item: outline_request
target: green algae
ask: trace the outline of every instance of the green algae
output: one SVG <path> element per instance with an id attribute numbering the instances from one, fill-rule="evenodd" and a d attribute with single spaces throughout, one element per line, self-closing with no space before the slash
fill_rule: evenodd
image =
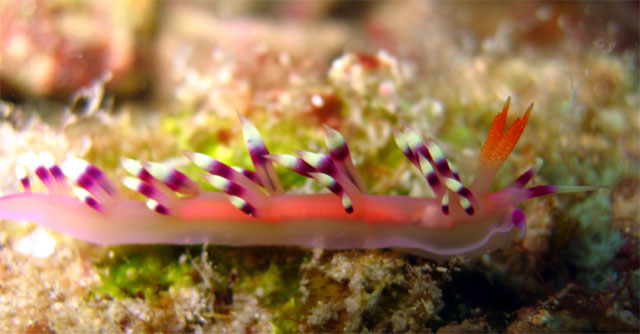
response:
<path id="1" fill-rule="evenodd" d="M 166 246 L 124 246 L 120 247 L 113 247 L 106 258 L 96 264 L 100 269 L 102 284 L 94 293 L 101 294 L 107 294 L 114 298 L 123 298 L 136 297 L 148 299 L 153 299 L 163 292 L 172 287 L 190 286 L 194 284 L 195 272 L 191 265 L 178 261 L 184 247 Z"/>
<path id="2" fill-rule="evenodd" d="M 218 273 L 223 276 L 228 275 L 232 269 L 238 279 L 233 285 L 234 293 L 246 293 L 256 295 L 261 306 L 268 310 L 272 314 L 271 321 L 275 332 L 286 333 L 295 332 L 300 321 L 299 317 L 301 304 L 299 300 L 300 296 L 299 289 L 300 289 L 299 276 L 300 267 L 308 258 L 308 252 L 285 248 L 268 248 L 260 247 L 238 248 L 220 246 L 208 247 L 210 262 Z"/>
<path id="3" fill-rule="evenodd" d="M 259 305 L 271 313 L 271 322 L 275 332 L 286 333 L 295 332 L 300 321 L 299 315 L 301 311 L 299 273 L 301 264 L 309 259 L 306 253 L 286 249 L 238 248 L 219 246 L 209 246 L 204 249 L 200 246 L 179 247 L 173 246 L 124 246 L 111 248 L 110 253 L 97 263 L 102 283 L 90 294 L 102 298 L 113 298 L 123 300 L 131 298 L 140 298 L 153 303 L 167 303 L 166 297 L 171 289 L 178 291 L 182 288 L 197 287 L 205 300 L 209 294 L 213 300 L 212 314 L 227 314 L 233 306 L 235 295 L 254 295 L 258 297 Z M 264 257 L 265 252 L 269 253 L 270 257 Z"/>

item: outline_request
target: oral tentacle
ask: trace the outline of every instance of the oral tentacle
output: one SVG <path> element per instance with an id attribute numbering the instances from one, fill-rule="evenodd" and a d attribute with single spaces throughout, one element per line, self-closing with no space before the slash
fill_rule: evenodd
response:
<path id="1" fill-rule="evenodd" d="M 539 186 L 535 186 L 524 189 L 526 195 L 526 199 L 529 199 L 543 196 L 552 194 L 567 193 L 571 193 L 593 191 L 601 189 L 606 189 L 606 186 L 568 186 L 546 185 Z"/>
<path id="2" fill-rule="evenodd" d="M 533 177 L 541 167 L 543 163 L 543 159 L 537 158 L 536 161 L 534 165 L 529 168 L 514 180 L 512 184 L 509 186 L 516 188 L 524 188 L 526 185 Z"/>

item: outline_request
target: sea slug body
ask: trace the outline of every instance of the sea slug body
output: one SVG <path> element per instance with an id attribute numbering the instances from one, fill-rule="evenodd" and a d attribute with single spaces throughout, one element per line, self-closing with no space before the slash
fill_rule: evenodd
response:
<path id="1" fill-rule="evenodd" d="M 295 155 L 270 154 L 257 129 L 240 115 L 244 137 L 256 171 L 231 167 L 204 154 L 184 151 L 185 155 L 204 172 L 201 176 L 222 193 L 206 192 L 185 174 L 157 163 L 123 159 L 122 165 L 132 176 L 123 179 L 123 184 L 148 198 L 146 203 L 125 199 L 111 180 L 96 167 L 80 159 L 72 159 L 59 167 L 48 154 L 24 156 L 16 171 L 25 192 L 0 197 L 0 218 L 30 221 L 93 243 L 108 245 L 125 244 L 183 244 L 206 243 L 238 246 L 257 245 L 292 245 L 333 249 L 372 248 L 397 248 L 426 257 L 440 260 L 459 255 L 473 257 L 510 245 L 513 241 L 525 237 L 526 215 L 515 206 L 528 199 L 554 193 L 594 190 L 598 187 L 526 186 L 535 173 L 536 167 L 529 168 L 509 186 L 491 194 L 488 189 L 497 171 L 512 150 L 526 126 L 533 105 L 505 130 L 507 112 L 510 102 L 508 98 L 502 111 L 495 117 L 482 150 L 474 180 L 468 187 L 463 184 L 434 140 L 423 141 L 418 134 L 406 127 L 394 133 L 396 142 L 403 153 L 420 171 L 435 194 L 434 198 L 376 195 L 367 193 L 365 182 L 354 167 L 346 141 L 338 131 L 325 126 L 329 154 L 295 151 Z M 286 194 L 274 170 L 274 162 L 296 173 L 314 179 L 329 190 L 332 194 Z M 32 193 L 27 169 L 31 170 L 47 187 L 48 193 Z"/>

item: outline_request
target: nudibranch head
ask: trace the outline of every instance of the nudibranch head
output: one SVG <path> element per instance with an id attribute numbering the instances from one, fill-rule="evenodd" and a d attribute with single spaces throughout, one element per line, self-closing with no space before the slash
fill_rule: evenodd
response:
<path id="1" fill-rule="evenodd" d="M 145 203 L 125 199 L 111 180 L 99 168 L 74 157 L 59 168 L 49 154 L 27 154 L 19 158 L 16 174 L 24 188 L 24 193 L 0 197 L 0 218 L 17 220 L 26 219 L 91 242 L 103 244 L 152 243 L 184 244 L 205 242 L 229 245 L 294 245 L 335 249 L 360 248 L 400 248 L 435 259 L 445 259 L 456 255 L 476 256 L 507 246 L 513 241 L 525 237 L 527 217 L 515 206 L 528 199 L 553 193 L 592 190 L 598 187 L 527 186 L 540 164 L 526 170 L 509 186 L 494 193 L 487 191 L 495 174 L 514 147 L 526 125 L 533 105 L 505 130 L 507 112 L 510 102 L 508 98 L 503 109 L 495 118 L 481 152 L 475 179 L 466 187 L 435 141 L 429 137 L 426 141 L 408 127 L 394 131 L 394 139 L 401 151 L 422 175 L 436 197 L 432 198 L 368 194 L 364 180 L 354 166 L 346 139 L 337 131 L 325 125 L 328 154 L 296 150 L 294 155 L 270 153 L 256 128 L 240 114 L 245 141 L 256 171 L 229 166 L 202 153 L 183 151 L 187 158 L 203 170 L 202 178 L 222 193 L 207 192 L 184 173 L 157 163 L 123 159 L 122 166 L 132 175 L 122 180 L 123 185 L 147 198 Z M 285 194 L 272 163 L 319 182 L 332 194 Z M 32 171 L 48 189 L 48 194 L 32 192 L 27 170 Z"/>

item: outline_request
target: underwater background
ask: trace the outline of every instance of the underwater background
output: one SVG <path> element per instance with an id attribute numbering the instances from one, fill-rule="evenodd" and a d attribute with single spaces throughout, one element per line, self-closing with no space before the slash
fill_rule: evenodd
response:
<path id="1" fill-rule="evenodd" d="M 181 148 L 205 153 L 229 165 L 251 167 L 235 111 L 244 114 L 258 127 L 271 152 L 286 153 L 294 149 L 321 150 L 324 145 L 324 123 L 340 131 L 347 139 L 352 155 L 372 193 L 430 196 L 424 180 L 396 147 L 391 130 L 405 124 L 436 140 L 467 184 L 470 179 L 489 126 L 507 97 L 512 96 L 510 121 L 535 102 L 528 127 L 492 186 L 502 188 L 539 158 L 545 162 L 532 184 L 603 185 L 608 188 L 594 192 L 549 196 L 528 201 L 521 207 L 528 217 L 528 234 L 522 242 L 476 259 L 457 258 L 440 263 L 391 249 L 336 251 L 290 247 L 162 246 L 96 246 L 27 222 L 0 221 L 0 333 L 110 333 L 473 332 L 640 332 L 640 108 L 639 73 L 640 7 L 637 2 L 432 2 L 428 1 L 352 2 L 148 1 L 0 0 L 0 195 L 21 191 L 14 172 L 18 157 L 28 152 L 49 152 L 60 162 L 72 155 L 86 159 L 116 180 L 126 175 L 120 164 L 121 157 L 166 162 L 198 180 L 198 169 L 182 157 Z M 303 177 L 278 169 L 284 188 L 296 193 L 318 192 L 320 187 Z"/>

